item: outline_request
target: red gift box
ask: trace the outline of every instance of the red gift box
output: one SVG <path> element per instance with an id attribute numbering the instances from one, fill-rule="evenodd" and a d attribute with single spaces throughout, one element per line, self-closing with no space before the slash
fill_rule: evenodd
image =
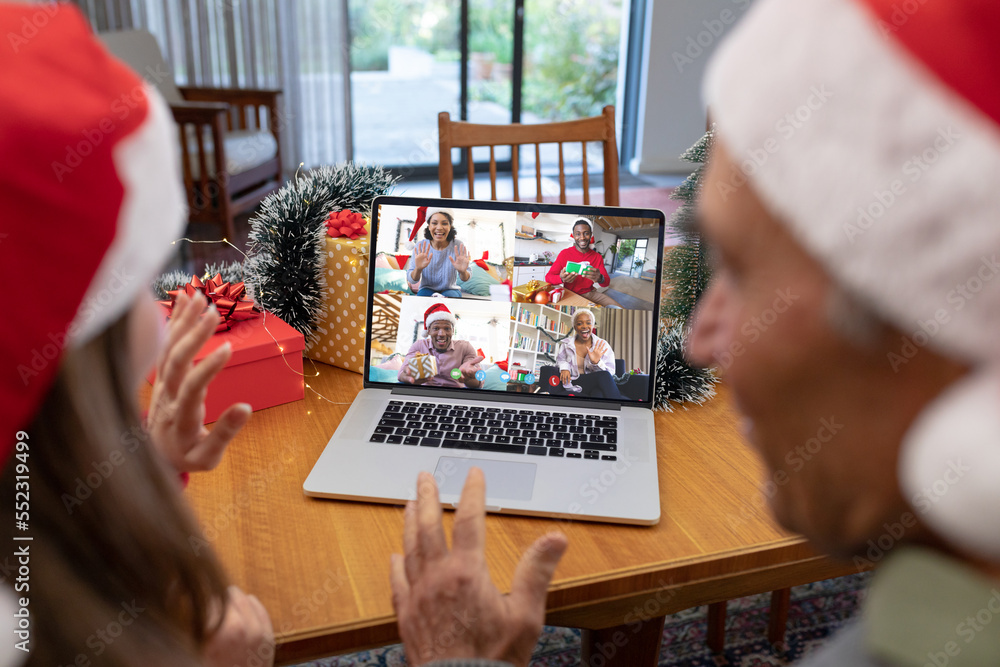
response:
<path id="1" fill-rule="evenodd" d="M 263 313 L 251 319 L 232 322 L 229 330 L 215 333 L 195 356 L 196 364 L 227 341 L 231 343 L 233 356 L 209 385 L 205 403 L 206 411 L 205 424 L 213 422 L 232 404 L 242 402 L 250 404 L 255 411 L 304 398 L 303 358 L 304 336 L 273 314 Z"/>

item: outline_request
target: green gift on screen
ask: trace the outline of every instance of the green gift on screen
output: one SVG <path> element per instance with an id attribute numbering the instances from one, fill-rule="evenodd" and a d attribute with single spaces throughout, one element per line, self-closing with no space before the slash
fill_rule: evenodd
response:
<path id="1" fill-rule="evenodd" d="M 572 274 L 578 274 L 582 275 L 584 271 L 590 268 L 590 265 L 588 261 L 578 262 L 568 261 L 565 267 L 565 271 Z"/>

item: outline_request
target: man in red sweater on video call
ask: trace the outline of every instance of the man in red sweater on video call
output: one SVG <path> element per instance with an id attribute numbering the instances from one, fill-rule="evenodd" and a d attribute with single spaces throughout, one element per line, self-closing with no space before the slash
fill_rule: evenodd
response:
<path id="1" fill-rule="evenodd" d="M 593 288 L 594 283 L 605 287 L 610 284 L 610 278 L 605 268 L 602 255 L 590 247 L 593 236 L 591 223 L 584 218 L 579 218 L 574 223 L 572 230 L 574 245 L 561 251 L 545 277 L 545 281 L 550 284 L 563 284 L 565 288 L 601 306 L 622 307 L 613 298 Z M 584 269 L 582 273 L 570 273 L 565 270 L 568 262 L 586 262 L 590 265 Z"/>

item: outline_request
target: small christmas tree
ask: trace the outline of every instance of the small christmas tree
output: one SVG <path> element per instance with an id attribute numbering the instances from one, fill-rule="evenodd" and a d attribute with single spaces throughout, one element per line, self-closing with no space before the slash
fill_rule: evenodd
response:
<path id="1" fill-rule="evenodd" d="M 694 225 L 696 201 L 715 133 L 713 127 L 693 146 L 681 155 L 682 160 L 701 164 L 670 196 L 683 204 L 667 222 L 670 235 L 680 239 L 680 243 L 669 250 L 664 259 L 662 270 L 665 294 L 661 304 L 654 395 L 654 409 L 672 410 L 672 402 L 694 402 L 700 404 L 715 394 L 714 386 L 718 379 L 712 370 L 693 367 L 686 362 L 683 353 L 687 332 L 686 325 L 698 299 L 708 284 L 710 273 L 707 257 Z"/>
<path id="2" fill-rule="evenodd" d="M 671 198 L 683 202 L 668 222 L 668 228 L 671 234 L 682 241 L 669 251 L 664 259 L 663 272 L 665 286 L 668 291 L 661 307 L 661 316 L 687 322 L 698 298 L 707 286 L 710 272 L 706 254 L 703 250 L 700 237 L 695 230 L 695 205 L 715 131 L 711 128 L 697 143 L 680 156 L 684 161 L 700 163 L 697 169 L 672 193 Z"/>

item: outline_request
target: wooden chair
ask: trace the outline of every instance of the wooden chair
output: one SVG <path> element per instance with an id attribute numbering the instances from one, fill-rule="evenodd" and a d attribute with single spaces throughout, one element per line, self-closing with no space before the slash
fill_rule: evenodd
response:
<path id="1" fill-rule="evenodd" d="M 569 142 L 582 143 L 583 189 L 583 204 L 590 204 L 590 182 L 588 170 L 586 143 L 600 141 L 603 145 L 603 161 L 604 205 L 615 206 L 619 205 L 619 186 L 618 155 L 614 123 L 615 115 L 614 106 L 605 106 L 600 116 L 576 120 L 541 124 L 518 124 L 500 125 L 478 124 L 461 121 L 452 121 L 448 112 L 440 112 L 439 117 L 439 176 L 441 197 L 452 198 L 453 178 L 452 148 L 464 148 L 468 169 L 469 198 L 474 199 L 474 171 L 472 155 L 473 147 L 490 147 L 490 166 L 491 200 L 497 200 L 497 168 L 495 154 L 495 146 L 510 146 L 513 182 L 513 201 L 520 201 L 518 178 L 518 146 L 534 144 L 536 200 L 542 203 L 541 144 L 558 143 L 560 203 L 566 203 L 566 177 L 563 144 Z"/>
<path id="2" fill-rule="evenodd" d="M 278 100 L 281 90 L 177 87 L 154 36 L 144 29 L 104 33 L 99 36 L 111 53 L 126 63 L 161 93 L 169 105 L 178 126 L 183 179 L 187 194 L 190 222 L 220 222 L 228 238 L 235 238 L 234 216 L 252 210 L 266 196 L 280 187 L 282 180 Z"/>

